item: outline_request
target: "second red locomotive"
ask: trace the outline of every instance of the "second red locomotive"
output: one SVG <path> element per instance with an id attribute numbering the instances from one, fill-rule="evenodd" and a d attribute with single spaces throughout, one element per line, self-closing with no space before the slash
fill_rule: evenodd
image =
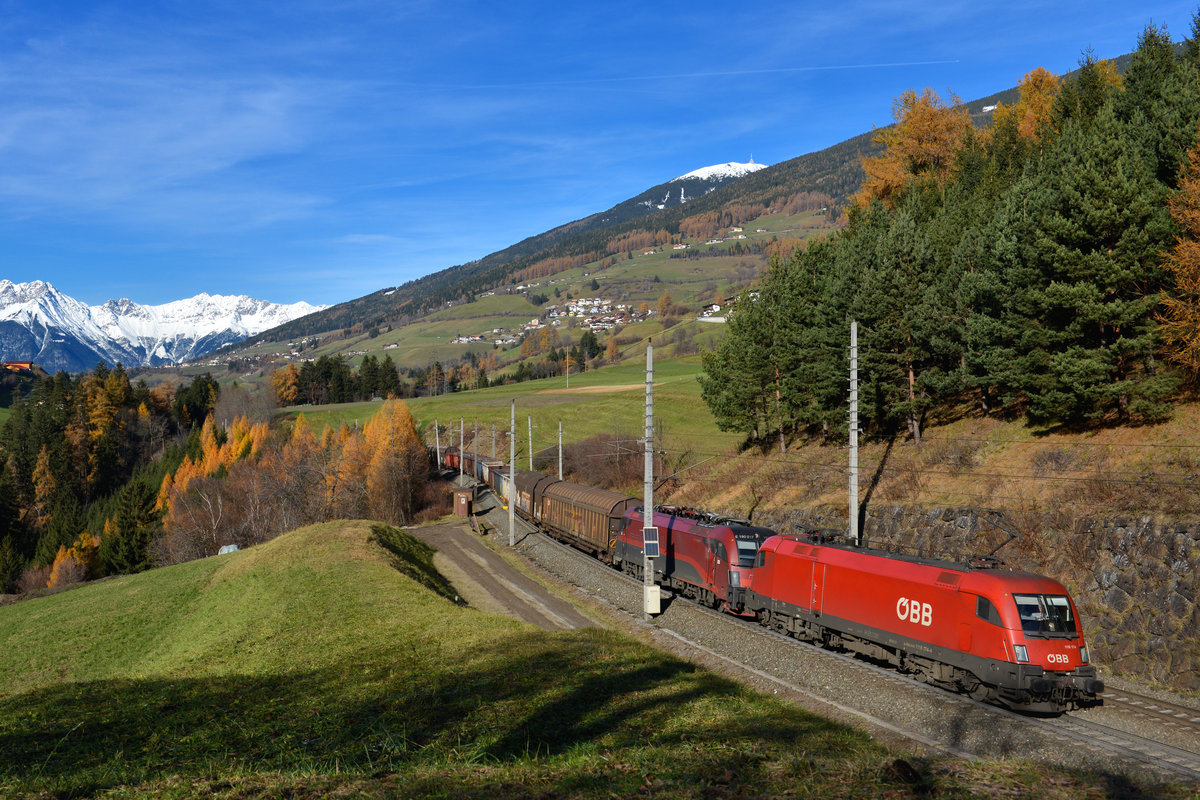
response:
<path id="1" fill-rule="evenodd" d="M 731 588 L 748 588 L 756 553 L 760 545 L 775 532 L 765 527 L 753 526 L 747 521 L 728 518 L 695 509 L 672 506 L 655 506 L 652 523 L 658 529 L 661 555 L 654 559 L 655 582 L 713 608 L 723 607 L 732 613 L 737 613 L 725 604 Z M 624 525 L 614 549 L 613 562 L 622 569 L 640 577 L 643 573 L 643 508 L 637 507 L 626 511 Z"/>

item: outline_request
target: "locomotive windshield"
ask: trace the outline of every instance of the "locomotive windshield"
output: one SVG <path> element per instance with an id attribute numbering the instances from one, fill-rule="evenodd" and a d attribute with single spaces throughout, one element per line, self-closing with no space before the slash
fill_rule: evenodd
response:
<path id="1" fill-rule="evenodd" d="M 1019 612 L 1022 628 L 1025 634 L 1033 636 L 1050 638 L 1062 636 L 1073 637 L 1077 635 L 1078 631 L 1068 598 L 1064 595 L 1041 595 L 1013 594 Z"/>
<path id="2" fill-rule="evenodd" d="M 766 537 L 764 536 L 748 536 L 738 535 L 735 539 L 738 557 L 737 556 L 738 566 L 745 567 L 750 567 L 754 566 L 756 554 L 760 546 Z"/>

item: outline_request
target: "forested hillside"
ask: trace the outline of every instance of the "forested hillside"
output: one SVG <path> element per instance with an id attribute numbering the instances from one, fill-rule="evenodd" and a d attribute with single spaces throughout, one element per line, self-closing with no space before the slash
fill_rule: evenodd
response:
<path id="1" fill-rule="evenodd" d="M 647 234 L 651 241 L 677 241 L 690 224 L 709 216 L 718 217 L 740 207 L 754 209 L 740 219 L 750 219 L 795 196 L 811 196 L 838 208 L 862 181 L 861 157 L 874 151 L 870 134 L 864 134 L 821 151 L 799 157 L 747 175 L 682 205 L 634 217 L 632 208 L 646 209 L 633 200 L 524 240 L 471 263 L 451 267 L 396 287 L 388 287 L 253 337 L 238 345 L 238 349 L 263 341 L 287 341 L 356 325 L 371 327 L 388 323 L 397 325 L 448 302 L 459 302 L 527 273 L 547 274 L 593 261 L 613 252 L 612 242 L 632 241 L 638 234 Z"/>
<path id="2" fill-rule="evenodd" d="M 502 284 L 545 275 L 602 258 L 625 242 L 646 240 L 649 244 L 712 236 L 723 224 L 740 224 L 781 206 L 805 204 L 841 209 L 863 181 L 862 159 L 880 152 L 872 130 L 819 151 L 802 155 L 741 177 L 687 203 L 656 211 L 639 201 L 663 193 L 671 184 L 662 184 L 606 210 L 535 235 L 467 264 L 453 266 L 396 287 L 388 287 L 270 330 L 225 350 L 234 351 L 265 341 L 287 341 L 358 326 L 368 329 L 386 324 L 401 325 L 449 302 L 459 302 Z M 991 122 L 991 107 L 1017 100 L 1016 87 L 964 104 L 974 125 L 982 128 Z M 1122 56 L 1112 62 L 1119 72 L 1127 65 L 1130 56 Z"/>
<path id="3" fill-rule="evenodd" d="M 929 91 L 905 93 L 896 106 L 896 124 L 876 138 L 884 152 L 864 161 L 866 179 L 856 195 L 845 232 L 800 252 L 768 273 L 755 301 L 741 304 L 729 319 L 729 337 L 705 359 L 704 398 L 724 429 L 783 444 L 795 436 L 844 436 L 847 352 L 851 319 L 859 324 L 860 416 L 866 433 L 886 436 L 905 428 L 918 443 L 928 414 L 964 404 L 986 414 L 1004 410 L 1043 424 L 1140 423 L 1169 417 L 1174 394 L 1195 376 L 1200 151 L 1195 148 L 1200 108 L 1200 61 L 1195 38 L 1178 50 L 1165 31 L 1149 27 L 1122 75 L 1111 63 L 1088 60 L 1065 81 L 1037 68 L 1023 79 L 1016 103 L 998 108 L 986 129 L 973 128 L 966 113 Z"/>

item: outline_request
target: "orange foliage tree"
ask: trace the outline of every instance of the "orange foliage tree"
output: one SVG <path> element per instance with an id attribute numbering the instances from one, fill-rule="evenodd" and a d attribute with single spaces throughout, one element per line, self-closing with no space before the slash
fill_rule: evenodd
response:
<path id="1" fill-rule="evenodd" d="M 900 95 L 892 108 L 896 123 L 884 129 L 873 140 L 886 149 L 879 157 L 864 157 L 862 164 L 866 177 L 860 189 L 851 199 L 859 206 L 864 207 L 877 198 L 890 205 L 901 191 L 916 179 L 929 177 L 942 186 L 948 180 L 955 156 L 970 125 L 969 113 L 953 95 L 946 102 L 931 89 L 927 88 L 919 94 L 910 89 Z"/>
<path id="2" fill-rule="evenodd" d="M 49 588 L 59 587 L 81 582 L 97 572 L 100 539 L 84 531 L 70 548 L 61 545 L 52 566 L 47 584 Z"/>
<path id="3" fill-rule="evenodd" d="M 1174 246 L 1164 256 L 1163 265 L 1174 279 L 1174 288 L 1162 297 L 1162 311 L 1159 317 L 1160 329 L 1167 358 L 1185 369 L 1194 381 L 1200 374 L 1200 141 L 1189 152 L 1177 191 L 1167 200 L 1171 215 L 1180 230 Z"/>
<path id="4" fill-rule="evenodd" d="M 367 491 L 371 515 L 381 521 L 400 523 L 407 521 L 414 510 L 427 473 L 427 463 L 425 449 L 418 436 L 407 405 L 399 401 L 388 401 L 364 427 L 365 445 L 370 455 L 367 473 Z"/>
<path id="5" fill-rule="evenodd" d="M 295 405 L 299 397 L 299 370 L 295 365 L 290 363 L 274 371 L 271 375 L 271 384 L 280 407 L 285 407 Z"/>
<path id="6" fill-rule="evenodd" d="M 1019 85 L 1019 100 L 1011 106 L 1000 105 L 994 110 L 993 123 L 997 127 L 1011 123 L 1016 128 L 1018 135 L 1025 139 L 1036 140 L 1041 138 L 1041 134 L 1051 122 L 1055 102 L 1061 85 L 1058 77 L 1041 66 L 1024 75 Z"/>

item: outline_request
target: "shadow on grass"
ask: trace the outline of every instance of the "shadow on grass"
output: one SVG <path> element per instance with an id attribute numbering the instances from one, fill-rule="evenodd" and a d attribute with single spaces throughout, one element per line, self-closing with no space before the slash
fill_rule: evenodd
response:
<path id="1" fill-rule="evenodd" d="M 670 750 L 691 742 L 719 743 L 730 754 L 712 769 L 745 771 L 745 751 L 766 752 L 801 741 L 865 745 L 866 737 L 834 724 L 750 695 L 735 683 L 605 632 L 555 635 L 531 631 L 473 651 L 468 663 L 436 663 L 436 657 L 400 652 L 377 653 L 336 668 L 283 675 L 96 681 L 56 686 L 0 700 L 0 783 L 26 791 L 61 791 L 76 795 L 176 776 L 206 777 L 265 772 L 356 772 L 369 775 L 401 771 L 417 763 L 499 763 L 551 759 L 583 747 L 611 751 Z M 700 761 L 712 761 L 711 746 Z"/>
<path id="2" fill-rule="evenodd" d="M 540 784 L 553 795 L 609 797 L 637 794 L 649 783 L 657 796 L 671 796 L 675 786 L 691 797 L 701 787 L 721 787 L 714 796 L 775 795 L 799 784 L 824 785 L 835 772 L 843 790 L 869 797 L 898 784 L 880 773 L 888 755 L 862 733 L 753 693 L 729 680 L 606 631 L 524 632 L 465 649 L 463 659 L 406 643 L 388 651 L 359 654 L 334 668 L 281 675 L 97 681 L 56 686 L 0 700 L 0 794 L 55 792 L 63 796 L 84 796 L 115 788 L 167 782 L 237 779 L 288 783 L 307 775 L 355 786 L 376 780 L 403 785 L 396 796 L 492 796 L 497 786 Z"/>

